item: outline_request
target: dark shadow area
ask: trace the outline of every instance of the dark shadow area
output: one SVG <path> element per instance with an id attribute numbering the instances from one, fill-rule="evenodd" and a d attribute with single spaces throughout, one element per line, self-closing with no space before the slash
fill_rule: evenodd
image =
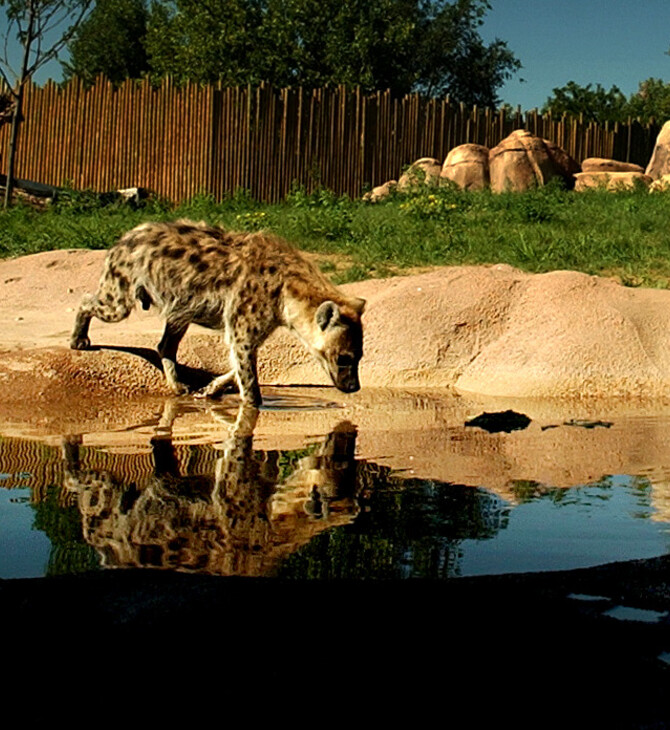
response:
<path id="1" fill-rule="evenodd" d="M 142 358 L 162 372 L 163 369 L 160 357 L 157 351 L 151 348 L 131 346 L 93 345 L 87 350 L 104 350 L 122 352 Z M 178 371 L 181 381 L 192 389 L 197 390 L 207 385 L 216 375 L 207 370 L 191 367 L 180 363 L 178 366 Z M 231 392 L 235 392 L 234 387 Z"/>
<path id="2" fill-rule="evenodd" d="M 431 710 L 454 717 L 452 727 L 497 727 L 504 717 L 513 717 L 513 727 L 663 728 L 670 719 L 667 694 L 670 672 L 658 659 L 659 651 L 670 646 L 670 626 L 615 621 L 588 604 L 567 597 L 575 592 L 617 596 L 618 600 L 658 604 L 651 594 L 670 574 L 669 558 L 581 571 L 440 581 L 309 581 L 225 578 L 150 570 L 115 570 L 77 576 L 0 582 L 0 620 L 5 627 L 23 627 L 17 649 L 4 651 L 4 663 L 17 673 L 42 665 L 50 686 L 75 687 L 80 695 L 114 681 L 130 692 L 140 667 L 142 692 L 170 687 L 177 697 L 194 697 L 214 686 L 227 705 L 262 706 L 270 698 L 297 701 L 301 710 L 331 707 L 354 695 L 356 715 L 373 712 L 377 718 L 410 710 L 415 718 Z"/>

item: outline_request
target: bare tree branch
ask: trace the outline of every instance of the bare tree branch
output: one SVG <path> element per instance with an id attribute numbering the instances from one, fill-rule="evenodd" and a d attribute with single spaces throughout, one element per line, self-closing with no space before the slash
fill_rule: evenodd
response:
<path id="1" fill-rule="evenodd" d="M 4 43 L 4 58 L 0 63 L 0 76 L 6 82 L 15 101 L 7 157 L 7 181 L 4 200 L 5 208 L 11 203 L 14 180 L 14 172 L 19 126 L 22 119 L 22 106 L 24 87 L 38 69 L 57 56 L 63 48 L 71 39 L 90 8 L 93 0 L 0 0 L 0 6 L 5 6 L 8 28 Z M 23 49 L 20 72 L 16 71 L 9 62 L 9 38 L 12 27 L 17 29 L 19 42 Z M 70 22 L 65 30 L 59 32 L 54 41 L 45 37 Z M 14 84 L 10 80 L 10 76 L 14 76 Z"/>

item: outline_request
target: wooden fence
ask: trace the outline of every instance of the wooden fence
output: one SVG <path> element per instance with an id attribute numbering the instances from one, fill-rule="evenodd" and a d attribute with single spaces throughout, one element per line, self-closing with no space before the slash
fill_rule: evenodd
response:
<path id="1" fill-rule="evenodd" d="M 452 147 L 469 141 L 492 147 L 516 128 L 525 128 L 556 143 L 579 161 L 595 155 L 647 165 L 659 127 L 637 123 L 598 125 L 571 118 L 553 118 L 549 115 L 470 108 L 441 99 L 428 99 L 416 94 L 399 99 L 386 92 L 368 94 L 341 86 L 307 91 L 300 88 L 276 89 L 269 86 L 234 88 L 188 84 L 179 87 L 166 79 L 158 88 L 144 82 L 127 81 L 118 88 L 102 78 L 88 89 L 76 79 L 64 85 L 27 86 L 15 177 L 48 184 L 103 191 L 138 185 L 176 202 L 205 192 L 219 199 L 240 189 L 248 190 L 255 199 L 277 202 L 296 184 L 312 189 L 320 184 L 340 194 L 359 196 L 364 189 L 398 177 L 403 167 L 422 156 L 443 159 Z M 10 125 L 0 128 L 0 172 L 6 173 L 6 149 Z"/>

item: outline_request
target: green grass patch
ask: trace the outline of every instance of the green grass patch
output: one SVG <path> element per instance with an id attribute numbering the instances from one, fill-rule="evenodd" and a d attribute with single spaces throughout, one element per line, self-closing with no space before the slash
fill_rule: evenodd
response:
<path id="1" fill-rule="evenodd" d="M 161 201 L 149 201 L 137 209 L 118 203 L 104 205 L 91 193 L 70 193 L 42 211 L 21 204 L 0 214 L 0 256 L 14 256 L 61 248 L 108 248 L 125 231 L 144 221 L 186 217 L 223 225 L 236 230 L 266 229 L 284 237 L 302 249 L 323 255 L 323 267 L 338 283 L 401 272 L 410 268 L 448 265 L 505 263 L 533 273 L 564 268 L 617 277 L 627 285 L 666 286 L 670 280 L 670 228 L 667 223 L 670 195 L 637 190 L 613 193 L 599 190 L 577 193 L 551 185 L 525 193 L 465 192 L 452 187 L 428 188 L 404 195 L 396 194 L 375 205 L 322 191 L 310 194 L 298 189 L 279 204 L 261 204 L 242 193 L 220 202 L 201 195 L 175 208 Z"/>

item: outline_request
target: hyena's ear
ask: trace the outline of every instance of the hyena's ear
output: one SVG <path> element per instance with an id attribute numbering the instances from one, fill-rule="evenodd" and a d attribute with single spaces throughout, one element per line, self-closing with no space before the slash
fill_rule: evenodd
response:
<path id="1" fill-rule="evenodd" d="M 366 303 L 366 300 L 358 297 L 354 297 L 350 299 L 349 303 L 352 308 L 358 315 L 362 315 L 364 311 Z"/>
<path id="2" fill-rule="evenodd" d="M 319 327 L 324 330 L 329 326 L 336 324 L 340 319 L 340 311 L 336 303 L 330 300 L 326 300 L 320 305 L 316 311 L 315 316 L 315 320 Z"/>

